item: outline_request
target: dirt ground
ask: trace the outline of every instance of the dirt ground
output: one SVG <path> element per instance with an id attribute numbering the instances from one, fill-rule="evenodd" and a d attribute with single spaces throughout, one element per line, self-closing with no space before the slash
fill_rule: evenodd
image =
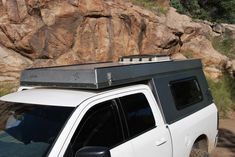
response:
<path id="1" fill-rule="evenodd" d="M 234 112 L 229 115 L 229 118 L 225 119 L 221 119 L 220 121 L 219 138 L 217 148 L 212 152 L 211 157 L 235 157 L 235 112 Z"/>

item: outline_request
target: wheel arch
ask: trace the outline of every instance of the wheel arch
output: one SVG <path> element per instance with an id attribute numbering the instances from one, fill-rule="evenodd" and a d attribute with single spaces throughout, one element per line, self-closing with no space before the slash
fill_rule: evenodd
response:
<path id="1" fill-rule="evenodd" d="M 203 134 L 200 134 L 202 135 L 198 136 L 194 142 L 193 147 L 194 148 L 200 149 L 205 151 L 208 152 L 208 146 L 209 148 L 208 139 L 207 135 Z"/>

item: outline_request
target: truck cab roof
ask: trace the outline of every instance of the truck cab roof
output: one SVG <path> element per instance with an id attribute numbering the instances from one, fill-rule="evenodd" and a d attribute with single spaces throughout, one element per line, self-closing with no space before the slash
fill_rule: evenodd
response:
<path id="1" fill-rule="evenodd" d="M 98 94 L 98 91 L 73 90 L 74 89 L 64 89 L 46 88 L 33 88 L 35 89 L 31 89 L 19 91 L 11 94 L 6 95 L 0 98 L 1 101 L 12 102 L 20 103 L 33 104 L 43 105 L 58 106 L 71 107 L 75 107 L 79 105 L 79 104 L 87 99 L 92 97 Z"/>
<path id="2" fill-rule="evenodd" d="M 138 84 L 128 85 L 124 87 L 111 88 L 99 90 L 89 90 L 79 89 L 67 88 L 63 88 L 43 87 L 20 87 L 18 91 L 4 96 L 0 97 L 0 101 L 29 104 L 41 105 L 50 106 L 71 107 L 76 107 L 80 105 L 83 102 L 94 97 L 108 95 L 115 95 L 121 92 L 127 92 L 131 90 L 146 89 L 150 89 L 148 88 L 150 87 L 145 84 L 140 83 Z"/>

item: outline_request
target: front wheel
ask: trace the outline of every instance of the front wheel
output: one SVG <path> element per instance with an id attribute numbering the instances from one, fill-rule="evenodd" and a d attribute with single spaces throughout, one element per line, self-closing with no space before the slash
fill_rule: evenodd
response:
<path id="1" fill-rule="evenodd" d="M 191 154 L 190 152 L 190 157 L 209 157 L 209 153 L 206 151 L 199 149 L 194 149 L 196 148 L 192 149 Z"/>

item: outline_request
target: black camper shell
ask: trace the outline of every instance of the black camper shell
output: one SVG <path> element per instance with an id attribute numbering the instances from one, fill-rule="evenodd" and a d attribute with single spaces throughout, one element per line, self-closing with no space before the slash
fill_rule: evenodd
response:
<path id="1" fill-rule="evenodd" d="M 132 63 L 115 63 L 111 62 L 105 63 L 88 64 L 63 66 L 43 68 L 39 68 L 27 69 L 22 72 L 20 84 L 23 86 L 44 86 L 52 88 L 74 88 L 92 90 L 107 90 L 111 88 L 115 88 L 118 86 L 127 86 L 127 85 L 143 83 L 149 85 L 164 116 L 166 123 L 170 124 L 179 120 L 209 105 L 213 102 L 209 88 L 202 69 L 202 65 L 200 59 L 194 59 L 192 60 L 175 60 L 156 62 Z M 180 100 L 180 97 L 185 96 L 183 94 L 191 96 L 193 98 L 187 98 L 187 102 Z M 184 86 L 190 87 L 188 92 Z M 195 92 L 190 95 L 188 93 L 190 92 Z"/>

